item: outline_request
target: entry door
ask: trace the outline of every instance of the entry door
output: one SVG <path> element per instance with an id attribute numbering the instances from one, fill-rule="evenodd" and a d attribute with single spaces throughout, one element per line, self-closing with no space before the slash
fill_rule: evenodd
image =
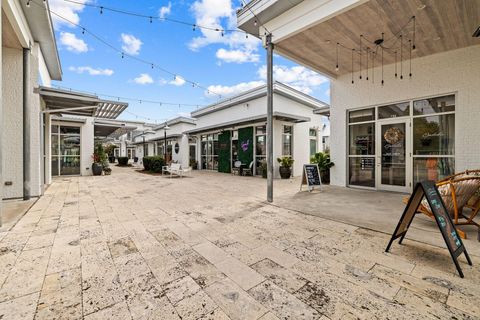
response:
<path id="1" fill-rule="evenodd" d="M 388 119 L 390 120 L 380 121 L 377 124 L 377 175 L 377 189 L 402 192 L 409 192 L 411 187 L 410 183 L 411 179 L 410 135 L 410 120 Z"/>

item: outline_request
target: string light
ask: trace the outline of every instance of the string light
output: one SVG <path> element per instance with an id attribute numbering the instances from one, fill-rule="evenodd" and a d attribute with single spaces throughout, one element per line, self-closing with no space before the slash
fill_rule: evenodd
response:
<path id="1" fill-rule="evenodd" d="M 353 76 L 354 70 L 354 65 L 353 61 L 354 53 L 355 49 L 352 49 L 352 53 L 351 66 L 351 76 L 352 78 L 351 83 L 354 84 L 354 74 Z"/>
<path id="2" fill-rule="evenodd" d="M 367 82 L 369 80 L 369 76 L 368 75 L 369 69 L 368 65 L 369 61 L 368 62 L 369 58 L 369 47 L 367 47 L 366 58 L 366 78 Z"/>
<path id="3" fill-rule="evenodd" d="M 52 10 L 48 9 L 51 14 L 67 22 L 76 27 L 80 28 L 100 42 L 111 49 L 121 54 L 122 59 L 126 57 L 141 63 L 146 64 L 155 68 L 165 73 L 175 76 L 176 80 L 176 74 L 152 62 L 147 61 L 138 57 L 128 54 L 119 49 L 91 31 L 83 26 L 76 23 L 66 18 Z M 197 82 L 192 81 L 186 79 L 182 77 L 182 81 L 183 80 L 188 83 L 195 83 L 197 88 L 203 89 L 207 91 L 209 95 L 211 94 L 215 95 L 221 99 L 221 95 L 207 88 L 202 86 Z M 33 1 L 32 1 L 33 4 L 40 5 Z"/>
<path id="4" fill-rule="evenodd" d="M 413 21 L 413 35 L 412 50 L 415 50 L 416 48 L 415 42 L 416 28 L 416 17 L 414 16 L 412 17 Z"/>
<path id="5" fill-rule="evenodd" d="M 412 64 L 411 66 L 412 60 L 412 40 L 409 40 L 409 78 L 413 77 L 412 76 L 412 70 L 411 68 Z"/>
<path id="6" fill-rule="evenodd" d="M 336 48 L 336 70 L 338 73 L 339 69 L 339 65 L 338 54 L 338 48 L 339 44 L 337 41 Z"/>
<path id="7" fill-rule="evenodd" d="M 383 55 L 383 51 L 384 51 L 382 46 L 380 47 L 381 49 L 381 65 L 382 63 L 381 68 L 381 84 L 383 87 L 384 83 L 384 70 Z"/>
<path id="8" fill-rule="evenodd" d="M 140 18 L 148 19 L 150 23 L 153 23 L 154 17 L 161 21 L 166 21 L 174 23 L 181 25 L 193 27 L 194 32 L 196 28 L 225 33 L 225 32 L 232 33 L 245 33 L 247 32 L 237 29 L 220 29 L 215 27 L 195 24 L 190 22 L 185 21 L 166 17 L 157 15 L 147 15 L 135 12 L 129 11 L 124 10 L 92 3 L 84 3 L 77 0 L 63 0 L 63 1 L 76 4 L 94 8 L 100 9 L 100 14 L 107 10 L 111 12 L 132 16 Z M 32 0 L 28 0 L 27 4 L 28 3 Z"/>
<path id="9" fill-rule="evenodd" d="M 26 4 L 26 8 L 27 6 L 29 9 L 30 5 L 30 0 L 27 0 Z"/>
<path id="10" fill-rule="evenodd" d="M 359 78 L 361 81 L 362 77 L 362 39 L 363 35 L 360 35 L 359 50 Z"/>
<path id="11" fill-rule="evenodd" d="M 400 35 L 400 79 L 403 79 L 403 35 Z"/>
<path id="12" fill-rule="evenodd" d="M 398 75 L 397 70 L 397 51 L 395 51 L 395 77 L 396 79 Z"/>

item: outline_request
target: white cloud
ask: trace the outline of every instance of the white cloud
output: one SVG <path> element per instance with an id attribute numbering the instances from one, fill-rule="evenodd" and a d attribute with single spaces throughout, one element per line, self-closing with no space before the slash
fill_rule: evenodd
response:
<path id="1" fill-rule="evenodd" d="M 126 34 L 122 33 L 121 35 L 122 45 L 122 50 L 126 53 L 130 55 L 138 55 L 140 51 L 141 47 L 143 43 L 141 40 L 130 34 Z"/>
<path id="2" fill-rule="evenodd" d="M 235 95 L 249 90 L 260 86 L 266 83 L 263 81 L 253 81 L 249 82 L 243 82 L 232 86 L 212 85 L 207 88 L 209 90 L 205 94 L 210 97 L 216 97 L 218 93 L 223 97 Z"/>
<path id="3" fill-rule="evenodd" d="M 77 38 L 75 34 L 67 32 L 61 32 L 60 35 L 60 43 L 65 46 L 68 51 L 71 51 L 77 53 L 87 52 L 88 50 L 88 46 L 84 40 Z"/>
<path id="4" fill-rule="evenodd" d="M 150 84 L 154 82 L 152 78 L 149 74 L 143 73 L 141 74 L 133 80 L 135 83 L 143 85 L 148 84 Z"/>
<path id="5" fill-rule="evenodd" d="M 70 69 L 69 70 L 80 74 L 87 73 L 90 75 L 98 75 L 111 76 L 114 72 L 113 70 L 109 69 L 93 68 L 89 66 L 82 66 L 76 67 L 72 66 L 68 68 Z"/>
<path id="6" fill-rule="evenodd" d="M 294 66 L 290 68 L 286 66 L 277 65 L 273 67 L 273 77 L 275 81 L 279 81 L 307 94 L 312 94 L 313 89 L 327 82 L 328 80 L 327 78 L 313 71 L 301 66 Z M 261 79 L 266 80 L 266 66 L 261 66 L 258 71 L 258 74 Z"/>
<path id="7" fill-rule="evenodd" d="M 225 62 L 230 63 L 237 63 L 254 62 L 258 62 L 260 57 L 260 55 L 251 51 L 233 50 L 227 50 L 223 48 L 222 48 L 218 50 L 217 49 L 216 56 L 217 58 Z"/>
<path id="8" fill-rule="evenodd" d="M 246 62 L 258 62 L 258 55 L 257 53 L 260 42 L 260 40 L 252 36 L 247 37 L 243 32 L 225 32 L 223 36 L 220 32 L 214 30 L 198 29 L 201 35 L 193 38 L 188 45 L 191 50 L 196 51 L 206 46 L 213 44 L 222 44 L 228 46 L 229 50 L 223 49 L 225 51 L 220 52 L 221 57 L 225 57 L 228 52 L 228 58 L 224 59 L 218 57 L 220 49 L 217 53 L 217 58 L 227 62 L 243 63 Z M 211 26 L 220 30 L 225 29 L 236 30 L 236 16 L 235 9 L 232 5 L 232 0 L 196 0 L 191 7 L 197 25 Z M 234 53 L 237 54 L 242 52 L 250 57 L 244 60 L 231 58 Z"/>
<path id="9" fill-rule="evenodd" d="M 329 87 L 325 92 L 325 95 L 329 97 L 330 97 L 331 91 Z"/>
<path id="10" fill-rule="evenodd" d="M 182 86 L 184 85 L 186 81 L 182 78 L 180 76 L 176 76 L 174 80 L 170 81 L 169 83 L 176 86 Z"/>
<path id="11" fill-rule="evenodd" d="M 163 19 L 171 13 L 171 1 L 170 3 L 169 1 L 167 6 L 162 6 L 159 10 L 159 18 L 162 19 Z"/>
<path id="12" fill-rule="evenodd" d="M 84 7 L 84 4 L 88 2 L 88 0 L 76 0 L 77 3 L 68 2 L 63 0 L 49 0 L 49 6 L 52 11 L 61 16 L 78 25 L 80 21 L 79 13 L 83 11 Z M 58 29 L 60 26 L 64 25 L 70 27 L 75 27 L 72 24 L 60 18 L 54 14 L 52 14 L 52 18 L 54 26 Z"/>

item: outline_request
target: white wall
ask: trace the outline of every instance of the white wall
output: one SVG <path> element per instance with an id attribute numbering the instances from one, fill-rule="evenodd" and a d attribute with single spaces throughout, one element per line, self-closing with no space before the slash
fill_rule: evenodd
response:
<path id="1" fill-rule="evenodd" d="M 4 185 L 3 190 L 3 198 L 18 198 L 23 197 L 23 78 L 23 53 L 22 49 L 15 49 L 3 47 L 2 64 L 2 89 L 3 121 L 2 125 L 3 135 L 2 149 L 3 159 L 3 182 L 12 182 L 12 185 Z"/>
<path id="2" fill-rule="evenodd" d="M 479 88 L 480 70 L 480 45 L 471 47 L 447 52 L 412 60 L 412 79 L 394 80 L 394 65 L 384 66 L 385 84 L 382 88 L 379 81 L 380 71 L 377 67 L 375 77 L 376 83 L 356 80 L 355 84 L 351 85 L 351 75 L 345 75 L 331 82 L 331 157 L 335 165 L 331 170 L 331 183 L 342 186 L 346 185 L 346 170 L 347 166 L 346 157 L 346 109 L 371 106 L 441 94 L 456 93 L 455 140 L 455 171 L 480 168 L 480 145 L 479 140 L 480 108 L 480 92 Z"/>
<path id="3" fill-rule="evenodd" d="M 94 118 L 87 117 L 84 124 L 81 128 L 81 169 L 80 171 L 82 176 L 93 175 L 91 167 L 93 162 L 92 160 L 92 156 L 94 152 Z"/>

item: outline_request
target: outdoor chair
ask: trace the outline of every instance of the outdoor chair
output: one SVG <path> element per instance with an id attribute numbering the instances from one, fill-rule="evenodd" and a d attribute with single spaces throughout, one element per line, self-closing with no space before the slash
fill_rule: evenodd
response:
<path id="1" fill-rule="evenodd" d="M 474 221 L 474 219 L 480 210 L 480 198 L 478 195 L 480 188 L 480 170 L 467 170 L 467 171 L 456 174 L 436 182 L 436 184 L 444 202 L 447 210 L 452 218 L 455 225 L 472 225 L 477 227 L 480 237 L 480 224 Z M 418 211 L 432 218 L 434 218 L 430 207 L 426 199 L 423 199 Z M 466 233 L 456 228 L 461 238 L 466 239 Z M 470 211 L 469 215 L 464 214 L 464 209 L 469 210 Z M 466 219 L 463 221 L 459 221 L 459 219 Z M 408 198 L 403 200 L 408 202 Z"/>
<path id="2" fill-rule="evenodd" d="M 247 175 L 253 175 L 253 166 L 254 162 L 253 161 L 249 164 L 248 168 L 243 168 L 242 171 L 242 175 L 246 176 Z"/>
<path id="3" fill-rule="evenodd" d="M 231 171 L 232 175 L 238 174 L 239 175 L 240 175 L 241 165 L 242 165 L 241 161 L 238 161 L 238 160 L 234 162 L 234 166 Z"/>

